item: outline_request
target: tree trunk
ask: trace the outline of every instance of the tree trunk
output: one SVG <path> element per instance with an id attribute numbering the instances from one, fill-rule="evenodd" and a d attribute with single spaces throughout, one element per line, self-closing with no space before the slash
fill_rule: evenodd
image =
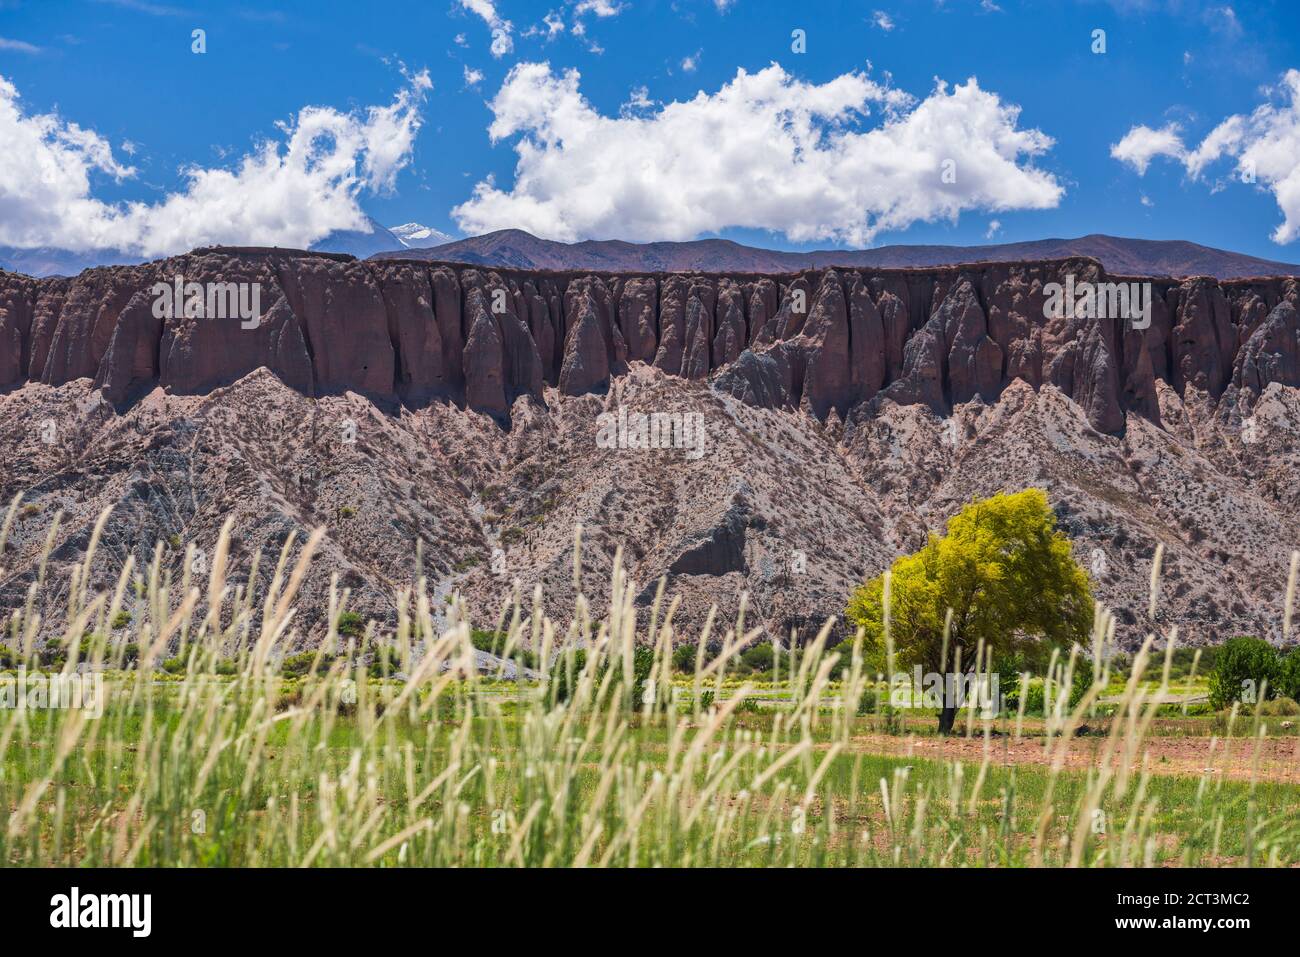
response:
<path id="1" fill-rule="evenodd" d="M 946 736 L 952 733 L 953 728 L 957 712 L 957 707 L 953 704 L 946 702 L 940 711 L 938 717 L 940 734 Z"/>

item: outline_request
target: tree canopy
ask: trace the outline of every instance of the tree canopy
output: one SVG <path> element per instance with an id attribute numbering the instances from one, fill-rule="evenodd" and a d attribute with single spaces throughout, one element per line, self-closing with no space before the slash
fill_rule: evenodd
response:
<path id="1" fill-rule="evenodd" d="M 890 628 L 897 668 L 920 666 L 931 673 L 951 673 L 960 651 L 960 670 L 969 671 L 976 666 L 976 650 L 981 640 L 995 659 L 1018 655 L 1029 661 L 1038 660 L 1054 645 L 1085 644 L 1093 623 L 1093 601 L 1088 575 L 1072 558 L 1069 538 L 1056 528 L 1056 519 L 1043 490 L 1033 488 L 971 502 L 948 522 L 945 535 L 930 534 L 926 545 L 916 553 L 898 558 L 891 567 Z M 884 575 L 858 586 L 845 609 L 848 621 L 864 630 L 869 658 L 879 667 L 885 667 Z M 949 609 L 953 613 L 944 661 L 944 628 Z"/>

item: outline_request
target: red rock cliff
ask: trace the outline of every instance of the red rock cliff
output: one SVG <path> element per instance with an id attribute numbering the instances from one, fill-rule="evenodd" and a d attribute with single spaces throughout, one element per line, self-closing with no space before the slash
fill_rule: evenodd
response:
<path id="1" fill-rule="evenodd" d="M 978 395 L 990 401 L 1013 379 L 1054 384 L 1081 406 L 1097 430 L 1118 433 L 1129 410 L 1158 422 L 1155 380 L 1248 404 L 1269 382 L 1300 386 L 1300 289 L 1296 279 L 1152 280 L 1150 326 L 1139 330 L 1128 320 L 1045 316 L 1048 283 L 1111 281 L 1094 259 L 888 270 L 825 269 L 785 275 L 552 273 L 400 261 L 361 262 L 344 256 L 245 248 L 206 250 L 138 266 L 102 267 L 69 279 L 38 280 L 0 271 L 0 387 L 92 377 L 111 402 L 123 403 L 154 383 L 180 393 L 203 393 L 263 365 L 307 396 L 347 389 L 414 403 L 441 396 L 503 419 L 522 395 L 541 403 L 546 382 L 571 395 L 600 389 L 637 360 L 684 378 L 711 379 L 714 386 L 759 406 L 803 408 L 820 418 L 885 401 L 927 404 L 940 411 Z M 155 318 L 153 286 L 182 276 L 188 283 L 258 283 L 262 316 L 256 328 L 244 328 L 238 318 Z"/>

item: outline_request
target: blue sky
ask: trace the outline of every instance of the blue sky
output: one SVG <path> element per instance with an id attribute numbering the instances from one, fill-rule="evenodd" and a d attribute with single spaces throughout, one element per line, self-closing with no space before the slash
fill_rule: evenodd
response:
<path id="1" fill-rule="evenodd" d="M 0 75 L 10 86 L 10 137 L 24 144 L 0 162 L 0 244 L 62 243 L 71 230 L 50 224 L 43 210 L 90 218 L 82 229 L 133 229 L 165 248 L 203 233 L 129 220 L 127 202 L 154 207 L 179 194 L 167 216 L 239 217 L 282 181 L 264 169 L 261 188 L 211 175 L 198 195 L 183 170 L 232 171 L 266 139 L 279 151 L 306 107 L 320 107 L 332 135 L 357 138 L 333 157 L 354 170 L 331 184 L 338 194 L 302 222 L 288 223 L 312 197 L 287 200 L 276 222 L 318 233 L 351 201 L 387 225 L 416 220 L 456 235 L 475 225 L 518 225 L 561 238 L 677 238 L 711 232 L 761 245 L 800 248 L 897 243 L 978 243 L 1100 233 L 1160 239 L 1182 238 L 1286 261 L 1300 261 L 1300 240 L 1280 229 L 1288 203 L 1300 223 L 1300 164 L 1286 71 L 1300 68 L 1300 3 L 1144 2 L 771 2 L 756 0 L 574 0 L 539 4 L 517 0 L 437 0 L 415 3 L 200 3 L 187 0 L 0 0 Z M 915 115 L 908 133 L 811 157 L 805 193 L 782 191 L 805 170 L 754 145 L 705 170 L 717 136 L 733 139 L 765 92 L 748 92 L 739 107 L 718 95 L 743 70 L 795 111 L 836 91 L 836 106 L 861 98 L 866 112 L 812 119 L 822 135 L 861 134 L 933 105 L 936 130 Z M 990 144 L 1024 134 L 1028 145 L 983 167 L 969 130 L 947 143 L 965 101 L 934 97 L 936 78 L 956 87 L 972 76 L 990 117 Z M 929 147 L 958 154 L 957 188 L 945 206 L 915 167 Z M 57 196 L 35 205 L 30 171 L 5 170 L 48 146 L 58 158 Z M 1271 105 L 1271 111 L 1223 151 L 1203 141 L 1226 120 Z M 383 155 L 388 127 L 366 122 L 371 107 L 390 108 L 410 147 L 400 156 Z M 908 172 L 879 176 L 880 147 L 895 149 Z M 112 161 L 95 161 L 85 130 L 112 152 Z M 1239 162 L 1261 163 L 1255 183 L 1240 182 Z M 855 206 L 867 208 L 856 231 L 827 233 L 852 220 Z M 519 171 L 521 140 L 543 153 Z M 655 188 L 639 189 L 638 162 L 657 175 Z M 194 29 L 205 30 L 206 52 L 192 53 Z M 794 30 L 806 31 L 806 52 L 791 51 Z M 1105 30 L 1106 52 L 1092 53 L 1095 30 Z M 1111 152 L 1133 129 L 1127 159 Z M 475 186 L 490 182 L 495 195 L 475 201 Z M 506 132 L 494 142 L 488 131 L 495 119 Z M 816 136 L 794 146 L 817 152 Z"/>

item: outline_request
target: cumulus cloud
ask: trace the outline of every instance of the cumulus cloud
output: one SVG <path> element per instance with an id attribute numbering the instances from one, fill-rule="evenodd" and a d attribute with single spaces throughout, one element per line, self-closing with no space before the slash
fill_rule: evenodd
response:
<path id="1" fill-rule="evenodd" d="M 484 78 L 483 72 L 476 69 L 472 69 L 467 65 L 463 67 L 463 73 L 465 85 L 468 88 L 476 87 Z"/>
<path id="2" fill-rule="evenodd" d="M 1159 129 L 1153 129 L 1144 125 L 1135 126 L 1118 142 L 1112 145 L 1110 152 L 1111 157 L 1134 167 L 1139 175 L 1144 175 L 1151 161 L 1157 156 L 1165 156 L 1180 159 L 1186 154 L 1177 124 L 1171 123 Z"/>
<path id="3" fill-rule="evenodd" d="M 15 85 L 0 75 L 0 159 L 0 245 L 20 247 L 52 246 L 72 250 L 113 248 L 148 257 L 180 253 L 207 244 L 309 245 L 335 230 L 365 228 L 366 218 L 356 200 L 362 191 L 391 191 L 399 171 L 408 164 L 420 123 L 419 106 L 431 84 L 427 72 L 412 75 L 390 104 L 347 114 L 328 107 L 305 107 L 291 121 L 279 124 L 280 139 L 265 139 L 231 168 L 188 167 L 182 171 L 186 186 L 155 203 L 107 203 L 92 195 L 92 177 L 105 176 L 120 181 L 136 176 L 136 169 L 117 160 L 107 139 L 55 114 L 25 114 Z"/>
<path id="4" fill-rule="evenodd" d="M 504 191 L 490 179 L 478 182 L 471 198 L 451 211 L 459 227 L 468 234 L 515 226 L 554 239 L 607 238 L 683 240 L 728 227 L 762 228 L 784 233 L 793 241 L 832 240 L 859 246 L 869 244 L 881 231 L 903 229 L 917 221 L 954 220 L 965 210 L 1043 209 L 1056 206 L 1064 192 L 1053 176 L 1032 166 L 1032 158 L 1051 148 L 1052 139 L 1036 129 L 1018 129 L 1019 108 L 982 89 L 974 78 L 953 87 L 941 82 L 921 101 L 854 71 L 819 84 L 800 81 L 775 64 L 753 74 L 742 69 L 716 93 L 604 116 L 582 94 L 577 70 L 554 73 L 548 63 L 518 63 L 489 105 L 495 115 L 488 131 L 494 144 L 517 136 L 514 186 Z M 866 123 L 873 109 L 881 114 L 874 127 Z"/>
<path id="5" fill-rule="evenodd" d="M 999 219 L 994 219 L 989 222 L 985 235 L 986 238 L 990 239 L 997 235 L 1001 230 L 1002 224 Z"/>
<path id="6" fill-rule="evenodd" d="M 696 52 L 683 58 L 680 63 L 680 67 L 684 73 L 692 73 L 697 70 L 700 57 L 702 54 L 702 50 L 697 50 Z"/>
<path id="7" fill-rule="evenodd" d="M 885 32 L 889 32 L 893 30 L 895 26 L 893 19 L 885 12 L 880 10 L 875 10 L 872 15 L 871 22 L 877 28 Z"/>
<path id="8" fill-rule="evenodd" d="M 1270 92 L 1270 101 L 1259 105 L 1250 115 L 1238 114 L 1225 118 L 1194 148 L 1187 148 L 1175 126 L 1157 132 L 1143 126 L 1134 127 L 1112 148 L 1111 155 L 1132 166 L 1142 176 L 1154 156 L 1165 156 L 1181 163 L 1192 180 L 1202 180 L 1213 164 L 1226 159 L 1234 161 L 1233 168 L 1237 178 L 1246 183 L 1256 183 L 1272 191 L 1284 220 L 1271 235 L 1278 244 L 1289 243 L 1300 237 L 1300 70 L 1287 70 L 1278 87 Z"/>
<path id="9" fill-rule="evenodd" d="M 460 0 L 461 6 L 466 10 L 480 17 L 488 25 L 492 39 L 490 53 L 498 59 L 513 51 L 513 24 L 499 15 L 492 0 Z"/>

